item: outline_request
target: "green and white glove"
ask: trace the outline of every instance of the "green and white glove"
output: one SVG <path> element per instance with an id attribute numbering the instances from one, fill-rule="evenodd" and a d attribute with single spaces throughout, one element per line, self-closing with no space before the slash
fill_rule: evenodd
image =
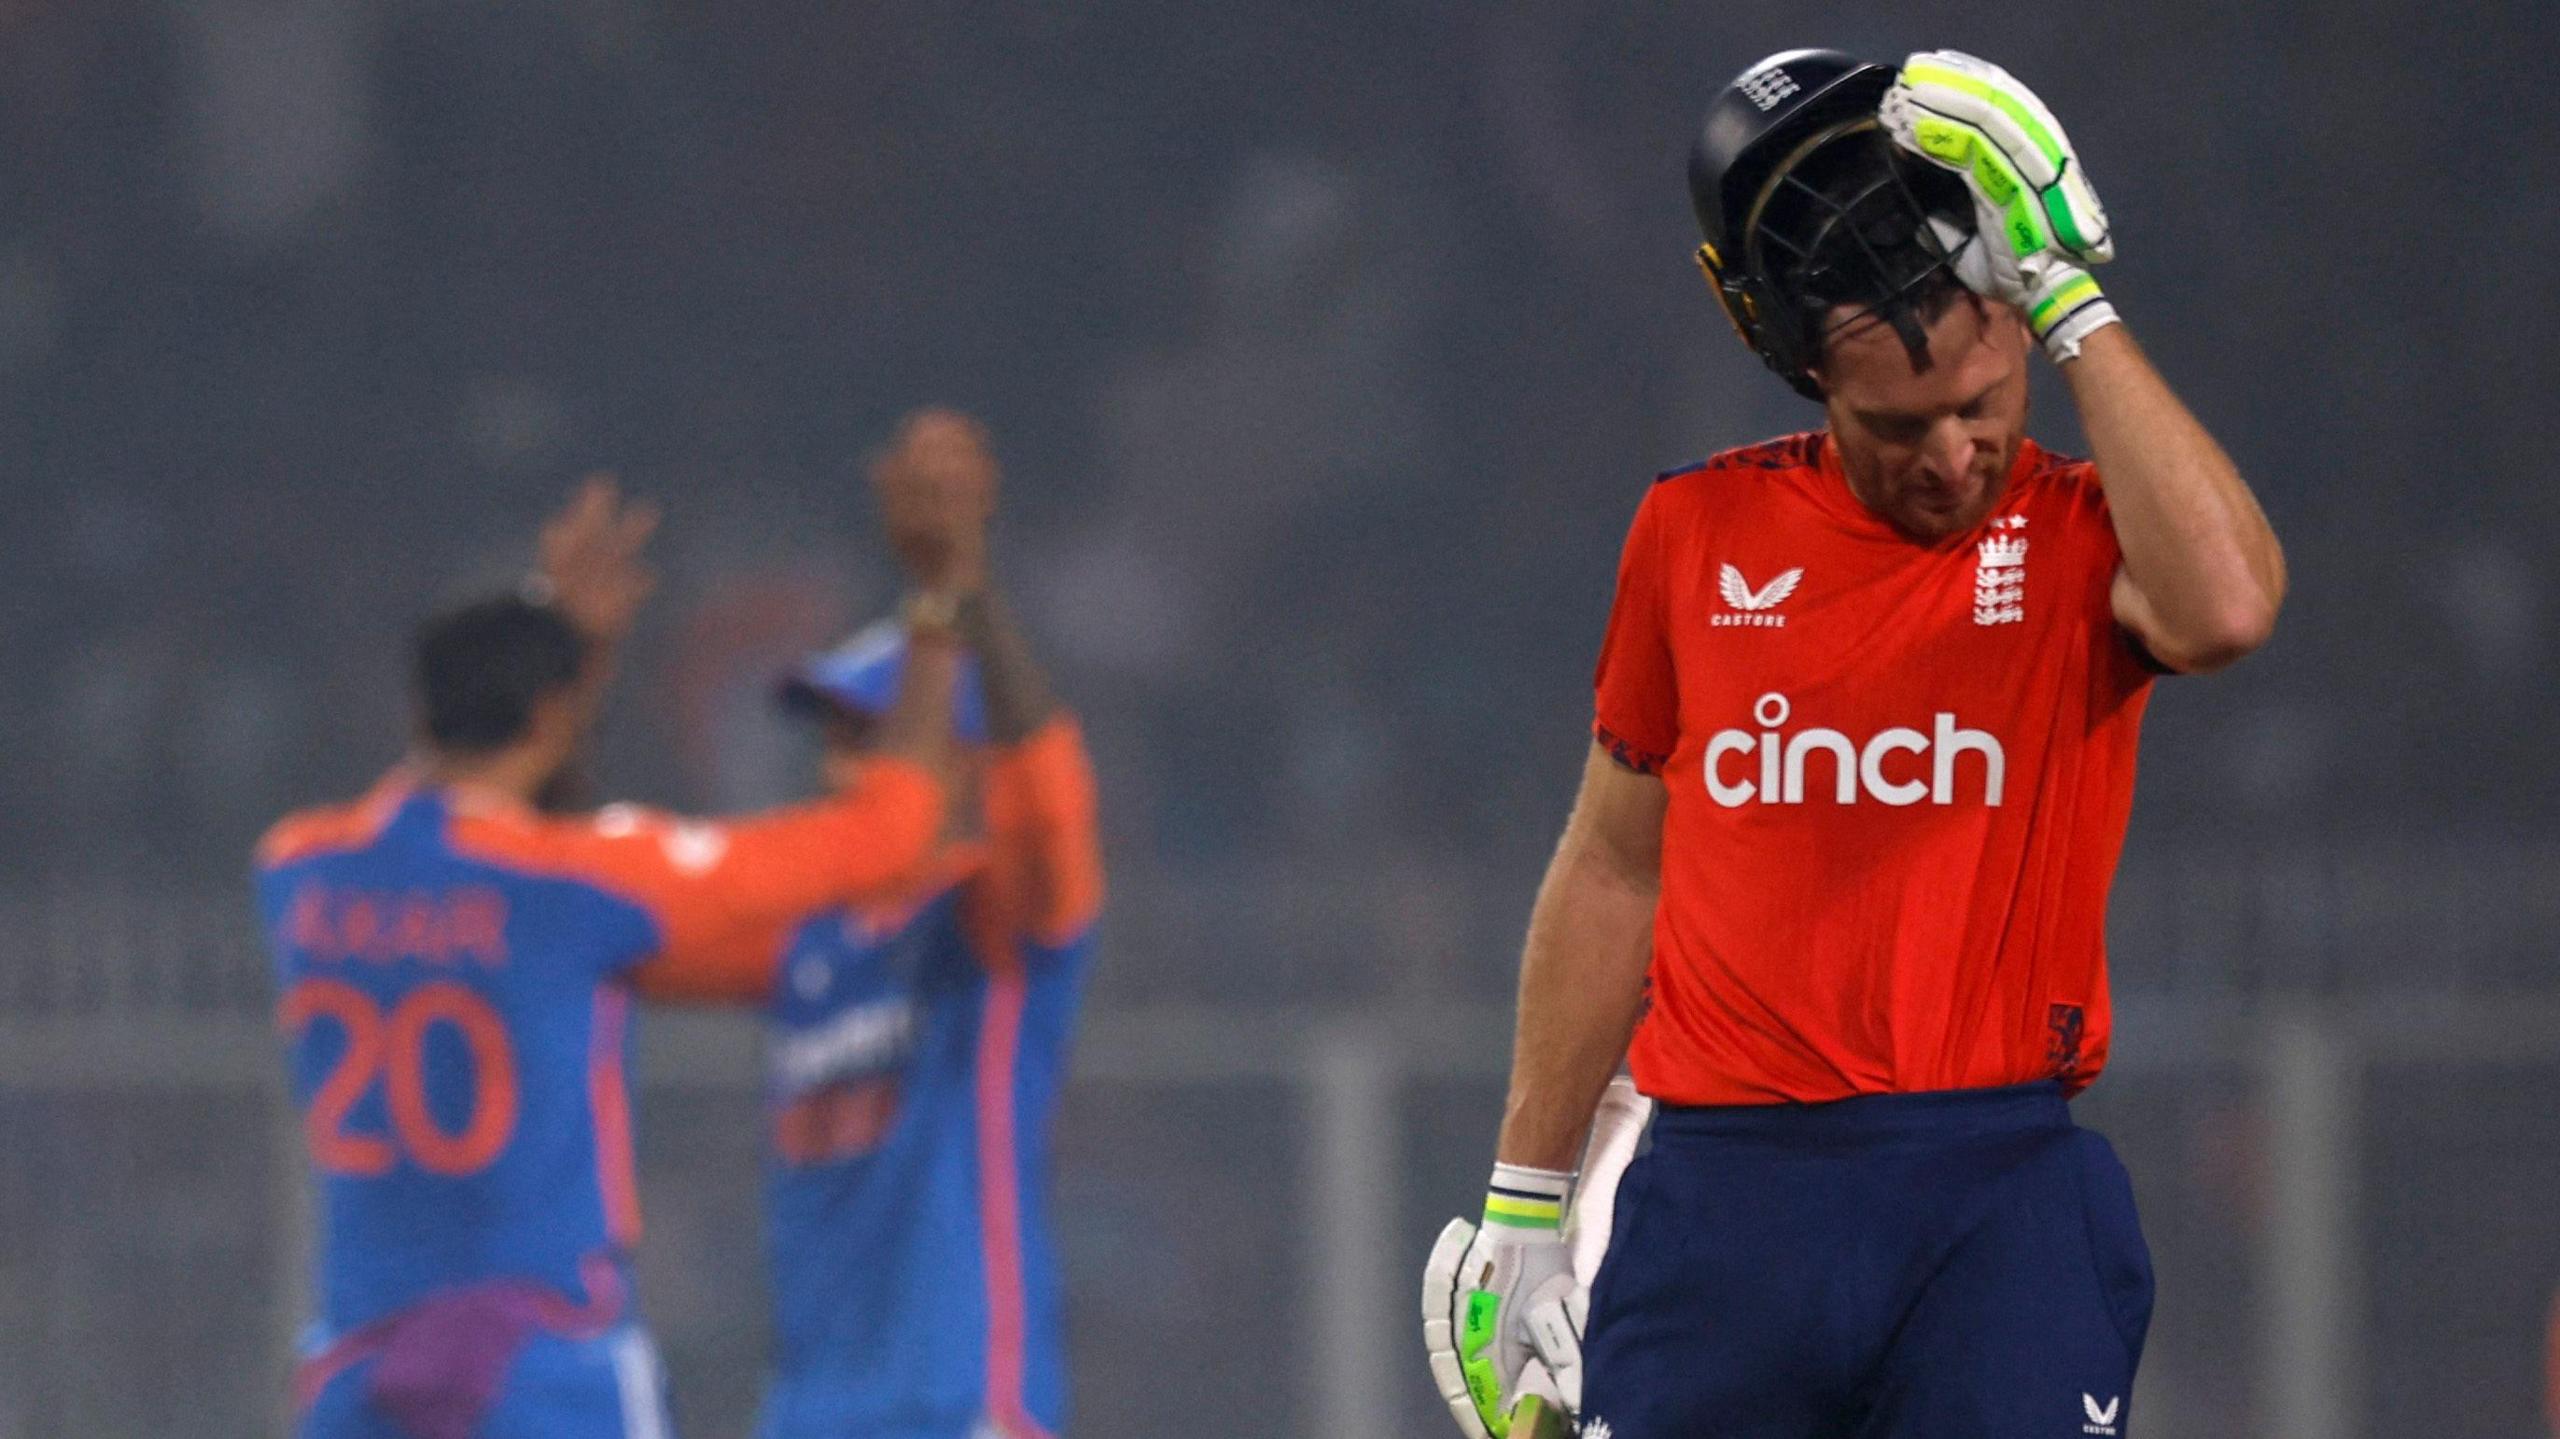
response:
<path id="1" fill-rule="evenodd" d="M 1958 51 L 1942 50 L 1910 54 L 1880 105 L 1879 121 L 1899 146 L 1965 178 L 1975 201 L 1977 242 L 1957 251 L 1957 274 L 1975 292 L 2016 307 L 2056 363 L 2075 358 L 2088 335 L 2119 319 L 2086 268 L 2113 258 L 2108 219 L 2058 121 L 2031 91 L 2000 67 Z M 1963 238 L 1942 222 L 1933 222 L 1951 248 Z"/>
<path id="2" fill-rule="evenodd" d="M 1575 1176 L 1567 1173 L 1496 1164 L 1480 1226 L 1455 1218 L 1444 1228 L 1426 1266 L 1422 1295 L 1425 1341 L 1435 1381 L 1468 1439 L 1559 1439 L 1568 1432 L 1580 1398 L 1580 1340 L 1588 1294 L 1576 1276 L 1562 1226 L 1565 1204 Z"/>

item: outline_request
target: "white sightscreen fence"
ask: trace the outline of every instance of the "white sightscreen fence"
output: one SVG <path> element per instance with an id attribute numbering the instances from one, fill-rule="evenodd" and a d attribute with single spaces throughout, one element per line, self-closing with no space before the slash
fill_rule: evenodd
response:
<path id="1" fill-rule="evenodd" d="M 2160 1278 L 2160 1303 L 2136 1408 L 2144 1434 L 2190 1439 L 2470 1439 L 2542 1433 L 2554 1289 L 2560 1285 L 2560 925 L 2534 926 L 2527 897 L 2473 926 L 2424 931 L 2426 895 L 2363 913 L 2343 868 L 2234 886 L 2227 867 L 2191 887 L 2131 875 L 2116 920 L 2120 1007 L 2114 1067 L 2077 1109 L 2112 1138 L 2133 1172 Z M 1126 884 L 1107 959 L 1059 1134 L 1056 1213 L 1072 1298 L 1078 1434 L 1430 1436 L 1444 1431 L 1415 1340 L 1415 1268 L 1442 1219 L 1478 1203 L 1508 1050 L 1506 988 L 1478 977 L 1444 995 L 1162 998 L 1132 979 L 1179 973 L 1180 947 L 1221 933 L 1193 912 L 1279 913 L 1310 902 L 1327 916 L 1284 939 L 1349 951 L 1307 956 L 1310 972 L 1355 975 L 1415 936 L 1358 904 L 1359 885 L 1280 873 L 1160 900 Z M 0 1438 L 274 1434 L 282 1428 L 286 1346 L 300 1315 L 304 1208 L 292 1117 L 284 1112 L 265 979 L 236 896 L 98 888 L 17 896 L 6 932 L 27 938 L 0 985 Z M 644 1300 L 666 1348 L 684 1434 L 704 1439 L 748 1433 L 764 1347 L 754 1028 L 733 1015 L 655 1015 L 644 1029 L 639 1120 L 645 1205 Z M 2264 942 L 2297 901 L 2333 950 Z M 1230 947 L 1276 943 L 1251 928 L 1222 931 Z M 2468 876 L 2442 891 L 2448 911 L 2472 893 Z"/>

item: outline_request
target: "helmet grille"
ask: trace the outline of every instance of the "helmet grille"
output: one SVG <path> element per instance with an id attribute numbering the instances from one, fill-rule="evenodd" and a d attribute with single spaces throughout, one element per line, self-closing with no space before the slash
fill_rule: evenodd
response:
<path id="1" fill-rule="evenodd" d="M 1807 140 L 1773 170 L 1747 223 L 1748 269 L 1762 278 L 1785 312 L 1783 341 L 1805 367 L 1817 360 L 1822 338 L 1834 328 L 1874 315 L 1891 323 L 1921 369 L 1929 362 L 1914 302 L 1935 283 L 1951 284 L 1954 253 L 1928 223 L 1932 217 L 1949 219 L 1959 231 L 1971 231 L 1971 208 L 1961 179 L 1897 149 L 1871 116 L 1825 129 Z M 1845 306 L 1850 313 L 1831 320 Z"/>

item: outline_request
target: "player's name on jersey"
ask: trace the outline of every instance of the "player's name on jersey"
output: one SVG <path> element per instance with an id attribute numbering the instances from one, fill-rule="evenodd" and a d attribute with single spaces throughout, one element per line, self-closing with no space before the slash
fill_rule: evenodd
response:
<path id="1" fill-rule="evenodd" d="M 314 882 L 300 887 L 292 901 L 285 922 L 286 941 L 311 963 L 390 963 L 410 959 L 431 965 L 501 967 L 509 961 L 506 939 L 508 907 L 504 892 L 489 886 L 464 886 L 440 890 L 385 891 L 339 887 Z"/>

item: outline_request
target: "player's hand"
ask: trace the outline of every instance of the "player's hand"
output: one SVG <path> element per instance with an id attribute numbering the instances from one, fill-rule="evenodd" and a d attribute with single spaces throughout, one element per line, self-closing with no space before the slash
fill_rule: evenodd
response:
<path id="1" fill-rule="evenodd" d="M 1436 1384 L 1469 1439 L 1563 1439 L 1581 1400 L 1580 1340 L 1587 1300 L 1561 1228 L 1564 1195 L 1572 1176 L 1497 1165 L 1482 1227 L 1455 1218 L 1442 1232 L 1425 1269 L 1422 1292 L 1425 1343 Z"/>
<path id="2" fill-rule="evenodd" d="M 656 505 L 623 497 L 615 477 L 605 471 L 588 474 L 568 504 L 545 525 L 540 535 L 534 588 L 590 638 L 610 645 L 623 639 L 655 585 L 657 576 L 645 561 L 644 551 L 661 518 Z"/>
<path id="3" fill-rule="evenodd" d="M 1974 242 L 1957 250 L 1957 273 L 1975 292 L 2016 307 L 2056 362 L 2075 358 L 2085 337 L 2118 318 L 2086 268 L 2113 257 L 2108 218 L 2058 121 L 2034 93 L 1998 66 L 1960 52 L 1943 50 L 1910 54 L 1880 105 L 1879 121 L 1899 146 L 1965 178 L 1976 207 Z M 1942 222 L 1934 222 L 1951 249 L 1963 239 Z"/>
<path id="4" fill-rule="evenodd" d="M 907 416 L 889 446 L 872 464 L 871 477 L 891 547 L 918 588 L 945 593 L 966 593 L 984 587 L 987 563 L 987 527 L 994 508 L 999 473 L 984 428 L 971 418 L 950 410 L 926 409 Z"/>

